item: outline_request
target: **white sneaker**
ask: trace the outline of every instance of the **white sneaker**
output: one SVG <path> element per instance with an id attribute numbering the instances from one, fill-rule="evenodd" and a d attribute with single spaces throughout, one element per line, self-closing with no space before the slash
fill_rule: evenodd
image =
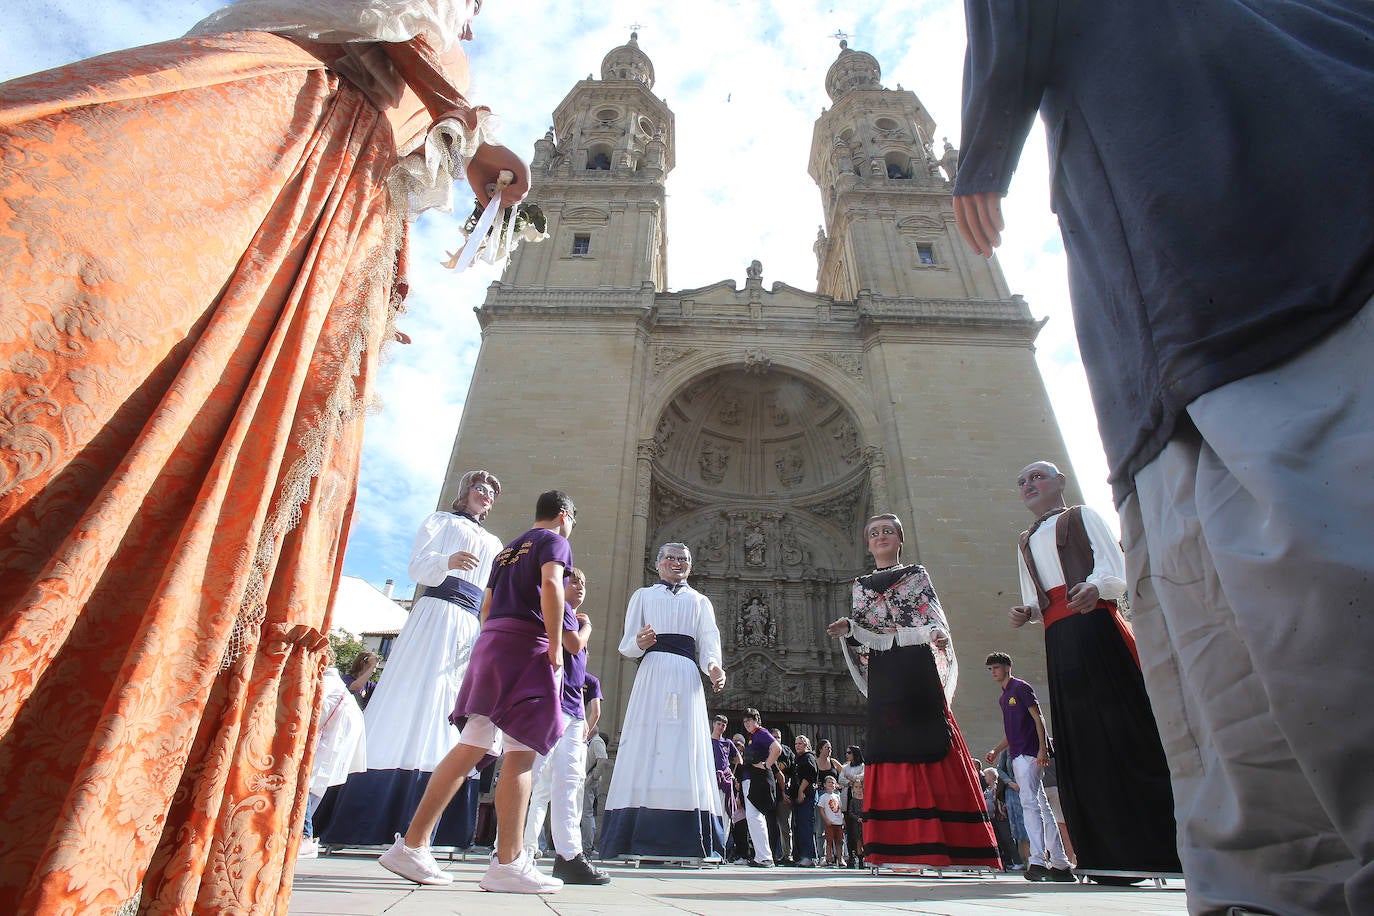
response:
<path id="1" fill-rule="evenodd" d="M 379 859 L 379 864 L 390 871 L 417 884 L 440 886 L 452 884 L 453 877 L 442 870 L 434 858 L 428 846 L 413 848 L 406 845 L 401 835 L 398 833 L 392 846 Z"/>
<path id="2" fill-rule="evenodd" d="M 310 859 L 317 858 L 319 853 L 319 848 L 318 841 L 312 837 L 303 837 L 298 848 L 297 859 Z"/>
<path id="3" fill-rule="evenodd" d="M 484 890 L 492 892 L 535 894 L 549 894 L 558 890 L 564 885 L 561 880 L 544 875 L 536 869 L 529 855 L 523 849 L 518 859 L 508 864 L 501 864 L 494 853 L 491 862 L 479 885 Z"/>

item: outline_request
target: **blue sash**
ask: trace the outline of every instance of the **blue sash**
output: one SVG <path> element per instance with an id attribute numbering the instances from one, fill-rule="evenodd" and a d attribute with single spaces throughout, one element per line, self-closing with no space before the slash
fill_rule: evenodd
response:
<path id="1" fill-rule="evenodd" d="M 448 576 L 439 586 L 426 586 L 422 597 L 431 597 L 457 604 L 474 616 L 478 616 L 483 590 L 476 585 L 456 576 Z"/>
<path id="2" fill-rule="evenodd" d="M 684 657 L 695 664 L 697 660 L 696 642 L 693 636 L 682 634 L 658 634 L 656 642 L 646 650 L 646 655 L 651 652 L 658 651 L 666 652 Z"/>

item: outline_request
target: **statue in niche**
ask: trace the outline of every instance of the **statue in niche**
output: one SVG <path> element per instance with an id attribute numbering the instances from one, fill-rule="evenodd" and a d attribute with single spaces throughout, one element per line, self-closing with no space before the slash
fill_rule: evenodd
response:
<path id="1" fill-rule="evenodd" d="M 737 646 L 744 647 L 760 646 L 764 647 L 774 645 L 776 641 L 776 625 L 766 603 L 759 596 L 754 596 L 741 610 L 737 623 L 736 638 Z"/>
<path id="2" fill-rule="evenodd" d="M 724 425 L 735 426 L 740 423 L 740 399 L 735 391 L 731 391 L 723 396 L 718 414 L 719 422 Z"/>
<path id="3" fill-rule="evenodd" d="M 719 483 L 723 481 L 730 456 L 728 446 L 709 439 L 702 444 L 699 459 L 699 465 L 702 477 L 706 481 L 710 483 Z"/>
<path id="4" fill-rule="evenodd" d="M 779 480 L 784 487 L 791 488 L 801 483 L 804 477 L 804 458 L 800 447 L 789 445 L 780 450 L 775 460 L 775 466 Z"/>
<path id="5" fill-rule="evenodd" d="M 751 262 L 746 271 L 746 278 L 753 280 L 761 280 L 763 273 L 763 269 L 760 261 L 756 259 Z"/>
<path id="6" fill-rule="evenodd" d="M 780 402 L 777 393 L 775 392 L 768 395 L 767 408 L 774 425 L 778 427 L 787 426 L 790 422 L 790 415 L 788 411 Z"/>
<path id="7" fill-rule="evenodd" d="M 746 564 L 750 566 L 761 567 L 765 565 L 766 547 L 766 537 L 764 531 L 758 524 L 749 526 L 745 531 L 743 542 Z"/>

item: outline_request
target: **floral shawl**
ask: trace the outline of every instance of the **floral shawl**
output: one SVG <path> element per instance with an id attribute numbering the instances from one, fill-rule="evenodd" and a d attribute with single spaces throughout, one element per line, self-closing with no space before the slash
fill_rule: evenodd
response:
<path id="1" fill-rule="evenodd" d="M 957 662 L 949 626 L 938 597 L 924 567 L 914 564 L 894 569 L 878 571 L 855 579 L 853 589 L 853 609 L 851 617 L 851 638 L 843 642 L 847 664 L 859 690 L 867 696 L 867 656 L 870 651 L 883 651 L 896 645 L 929 644 L 948 700 L 952 702 L 957 680 Z M 933 642 L 936 630 L 950 637 L 944 649 L 936 648 Z"/>

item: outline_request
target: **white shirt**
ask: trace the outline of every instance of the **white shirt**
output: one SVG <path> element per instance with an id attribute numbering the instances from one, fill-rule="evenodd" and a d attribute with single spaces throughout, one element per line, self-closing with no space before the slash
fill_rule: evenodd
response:
<path id="1" fill-rule="evenodd" d="M 1094 555 L 1094 567 L 1086 582 L 1097 587 L 1101 599 L 1111 601 L 1122 597 L 1126 590 L 1124 556 L 1116 539 L 1099 513 L 1083 505 L 1081 515 Z M 1043 523 L 1030 538 L 1028 546 L 1043 588 L 1048 592 L 1051 588 L 1067 585 L 1059 556 L 1056 533 L 1058 516 Z M 1023 604 L 1033 608 L 1032 619 L 1040 620 L 1041 616 L 1035 584 L 1026 567 L 1022 553 L 1018 547 L 1017 562 Z"/>

